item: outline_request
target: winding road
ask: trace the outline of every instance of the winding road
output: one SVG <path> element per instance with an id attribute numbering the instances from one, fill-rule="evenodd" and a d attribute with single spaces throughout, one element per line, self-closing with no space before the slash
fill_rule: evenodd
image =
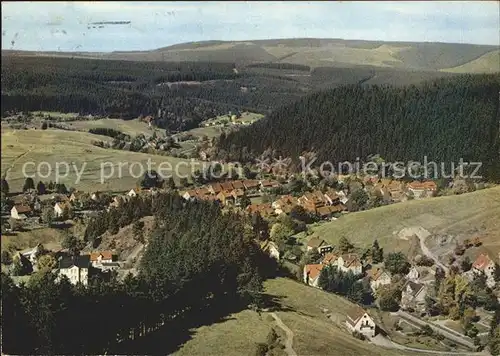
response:
<path id="1" fill-rule="evenodd" d="M 285 342 L 285 352 L 286 352 L 288 356 L 297 356 L 297 354 L 293 348 L 293 340 L 294 334 L 292 330 L 288 328 L 278 316 L 276 313 L 272 312 L 270 314 L 275 320 L 278 326 L 286 333 L 287 337 L 286 341 Z"/>
<path id="2" fill-rule="evenodd" d="M 425 229 L 419 226 L 419 227 L 406 228 L 411 231 L 412 234 L 418 237 L 420 243 L 420 247 L 422 251 L 422 253 L 435 262 L 435 264 L 445 271 L 447 275 L 449 272 L 449 268 L 439 261 L 439 258 L 429 250 L 429 249 L 425 244 L 427 237 L 431 236 L 431 233 Z"/>

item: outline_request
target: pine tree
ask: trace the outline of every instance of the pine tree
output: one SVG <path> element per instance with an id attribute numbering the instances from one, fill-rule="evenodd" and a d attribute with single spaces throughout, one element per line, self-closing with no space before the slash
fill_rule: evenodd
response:
<path id="1" fill-rule="evenodd" d="M 45 184 L 41 181 L 39 181 L 37 185 L 37 191 L 39 195 L 43 195 L 46 194 L 46 189 Z"/>
<path id="2" fill-rule="evenodd" d="M 29 190 L 34 190 L 35 188 L 34 182 L 32 178 L 31 177 L 27 177 L 23 186 L 23 192 L 25 192 Z"/>
<path id="3" fill-rule="evenodd" d="M 372 246 L 371 253 L 371 255 L 373 263 L 379 263 L 383 262 L 384 258 L 383 253 L 383 249 L 381 248 L 380 247 L 377 240 L 375 240 Z"/>
<path id="4" fill-rule="evenodd" d="M 346 237 L 342 236 L 339 241 L 338 246 L 339 249 L 342 254 L 350 252 L 354 247 L 354 246 Z"/>
<path id="5" fill-rule="evenodd" d="M 9 187 L 8 183 L 6 179 L 2 178 L 1 181 L 1 186 L 0 188 L 2 193 L 6 195 L 9 193 Z"/>

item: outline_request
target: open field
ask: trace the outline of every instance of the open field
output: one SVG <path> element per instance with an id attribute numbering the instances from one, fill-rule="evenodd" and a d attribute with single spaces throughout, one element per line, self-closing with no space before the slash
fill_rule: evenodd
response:
<path id="1" fill-rule="evenodd" d="M 153 129 L 149 128 L 148 124 L 137 119 L 132 120 L 112 119 L 100 119 L 96 120 L 69 121 L 67 124 L 70 128 L 77 130 L 83 130 L 87 131 L 93 128 L 108 128 L 117 130 L 129 135 L 133 137 L 140 134 L 143 134 L 147 136 L 151 136 L 154 132 Z M 164 131 L 163 129 L 161 133 L 163 135 Z"/>
<path id="2" fill-rule="evenodd" d="M 352 304 L 348 301 L 333 294 L 328 293 L 285 278 L 279 278 L 265 281 L 265 292 L 279 300 L 283 310 L 275 312 L 286 326 L 294 332 L 293 347 L 298 355 L 401 355 L 401 351 L 384 349 L 356 339 L 344 330 L 345 316 Z M 181 355 L 250 355 L 254 352 L 256 343 L 263 342 L 274 324 L 270 317 L 269 313 L 261 313 L 261 317 L 255 312 L 246 310 L 231 315 L 223 321 L 207 326 L 203 326 L 193 330 L 192 339 L 186 342 L 176 354 Z M 323 313 L 321 309 L 328 309 L 328 313 L 332 313 L 332 320 L 328 319 L 327 313 Z"/>
<path id="3" fill-rule="evenodd" d="M 402 240 L 395 235 L 404 228 L 421 226 L 433 234 L 447 234 L 456 236 L 458 240 L 476 236 L 480 236 L 483 243 L 483 248 L 495 253 L 500 251 L 500 190 L 500 186 L 465 194 L 410 201 L 403 203 L 399 203 L 362 212 L 350 213 L 336 221 L 321 224 L 313 228 L 314 234 L 335 245 L 343 235 L 359 247 L 369 246 L 376 238 L 386 251 L 397 250 L 406 250 L 410 241 Z"/>
<path id="4" fill-rule="evenodd" d="M 456 67 L 443 69 L 441 70 L 447 72 L 460 73 L 467 73 L 471 72 L 478 73 L 494 73 L 500 71 L 500 50 L 496 50 L 485 54 L 478 58 L 462 65 Z"/>
<path id="5" fill-rule="evenodd" d="M 41 228 L 39 229 L 34 229 L 29 231 L 17 232 L 13 235 L 2 235 L 1 248 L 3 250 L 12 247 L 18 250 L 22 250 L 35 247 L 38 243 L 42 243 L 46 249 L 57 250 L 61 248 L 61 243 L 65 236 L 63 230 L 52 228 Z"/>
<path id="6" fill-rule="evenodd" d="M 191 169 L 190 162 L 177 158 L 119 150 L 105 149 L 92 145 L 92 140 L 106 140 L 106 137 L 80 132 L 57 130 L 18 130 L 2 129 L 2 154 L 2 175 L 7 175 L 7 179 L 12 191 L 21 190 L 25 179 L 23 172 L 24 163 L 35 162 L 26 166 L 26 174 L 34 175 L 40 162 L 47 162 L 33 178 L 34 180 L 55 181 L 56 175 L 56 162 L 66 162 L 71 167 L 68 173 L 64 165 L 59 165 L 61 177 L 60 181 L 70 187 L 74 187 L 86 191 L 118 191 L 127 190 L 135 187 L 142 169 L 146 170 L 149 158 L 151 162 L 151 168 L 158 170 L 159 164 L 165 162 L 161 167 L 164 175 L 174 172 L 174 179 L 178 180 L 175 172 L 176 166 L 180 174 L 188 173 Z M 110 176 L 101 183 L 101 166 L 103 177 Z M 81 173 L 81 179 L 78 183 L 77 177 Z M 192 161 L 192 165 L 196 168 L 196 161 Z M 51 167 L 50 172 L 47 164 Z"/>

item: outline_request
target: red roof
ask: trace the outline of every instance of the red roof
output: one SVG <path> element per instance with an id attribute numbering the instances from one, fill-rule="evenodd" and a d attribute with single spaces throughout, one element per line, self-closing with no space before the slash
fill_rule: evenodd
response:
<path id="1" fill-rule="evenodd" d="M 244 189 L 243 181 L 233 181 L 232 184 L 234 189 Z"/>
<path id="2" fill-rule="evenodd" d="M 229 191 L 233 190 L 233 186 L 232 182 L 228 181 L 230 182 L 225 182 L 221 183 L 222 188 L 225 190 Z"/>
<path id="3" fill-rule="evenodd" d="M 103 251 L 99 252 L 92 252 L 90 255 L 90 259 L 92 262 L 96 262 L 97 261 L 99 256 L 102 255 L 102 259 L 105 260 L 112 260 L 113 254 L 111 251 Z"/>
<path id="4" fill-rule="evenodd" d="M 493 263 L 492 259 L 486 254 L 482 254 L 478 256 L 473 264 L 474 269 L 483 270 L 492 263 Z"/>
<path id="5" fill-rule="evenodd" d="M 310 279 L 316 279 L 320 274 L 324 266 L 323 264 L 308 264 L 310 265 L 305 265 L 305 273 L 308 274 Z"/>
<path id="6" fill-rule="evenodd" d="M 353 267 L 357 267 L 362 266 L 359 256 L 356 254 L 343 254 L 342 257 L 344 261 L 344 267 L 346 268 Z"/>
<path id="7" fill-rule="evenodd" d="M 322 264 L 328 265 L 334 262 L 338 259 L 338 256 L 336 254 L 332 253 L 327 253 L 324 257 L 322 261 Z"/>
<path id="8" fill-rule="evenodd" d="M 214 183 L 209 185 L 215 193 L 216 194 L 223 190 L 223 189 L 220 183 Z"/>
<path id="9" fill-rule="evenodd" d="M 17 213 L 27 213 L 31 212 L 31 210 L 30 206 L 26 205 L 15 205 L 15 210 L 16 208 Z"/>
<path id="10" fill-rule="evenodd" d="M 426 190 L 424 189 L 431 190 L 436 190 L 437 188 L 436 183 L 432 181 L 425 181 L 423 182 L 415 181 L 408 184 L 408 186 L 409 188 L 417 190 Z"/>
<path id="11" fill-rule="evenodd" d="M 259 184 L 260 183 L 256 180 L 245 180 L 244 179 L 243 184 L 245 187 L 245 189 L 249 189 L 257 187 Z"/>

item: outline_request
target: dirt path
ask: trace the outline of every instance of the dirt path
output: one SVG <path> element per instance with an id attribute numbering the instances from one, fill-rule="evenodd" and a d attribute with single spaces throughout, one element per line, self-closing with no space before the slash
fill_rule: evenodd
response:
<path id="1" fill-rule="evenodd" d="M 8 174 L 9 172 L 15 165 L 19 160 L 31 152 L 34 148 L 30 148 L 29 150 L 23 153 L 16 157 L 12 163 L 9 168 L 8 167 L 4 173 L 4 179 L 6 179 L 8 178 Z"/>
<path id="2" fill-rule="evenodd" d="M 436 265 L 443 269 L 447 274 L 450 270 L 445 265 L 440 262 L 437 256 L 433 254 L 425 244 L 427 237 L 431 236 L 431 233 L 419 225 L 418 227 L 412 227 L 403 229 L 399 233 L 400 238 L 406 239 L 410 236 L 414 235 L 418 237 L 422 253 L 434 261 Z"/>
<path id="3" fill-rule="evenodd" d="M 285 342 L 285 352 L 286 352 L 288 356 L 297 356 L 297 354 L 293 348 L 293 339 L 294 335 L 293 331 L 289 329 L 277 315 L 273 312 L 269 313 L 275 320 L 278 326 L 286 333 L 287 337 L 286 341 Z"/>

